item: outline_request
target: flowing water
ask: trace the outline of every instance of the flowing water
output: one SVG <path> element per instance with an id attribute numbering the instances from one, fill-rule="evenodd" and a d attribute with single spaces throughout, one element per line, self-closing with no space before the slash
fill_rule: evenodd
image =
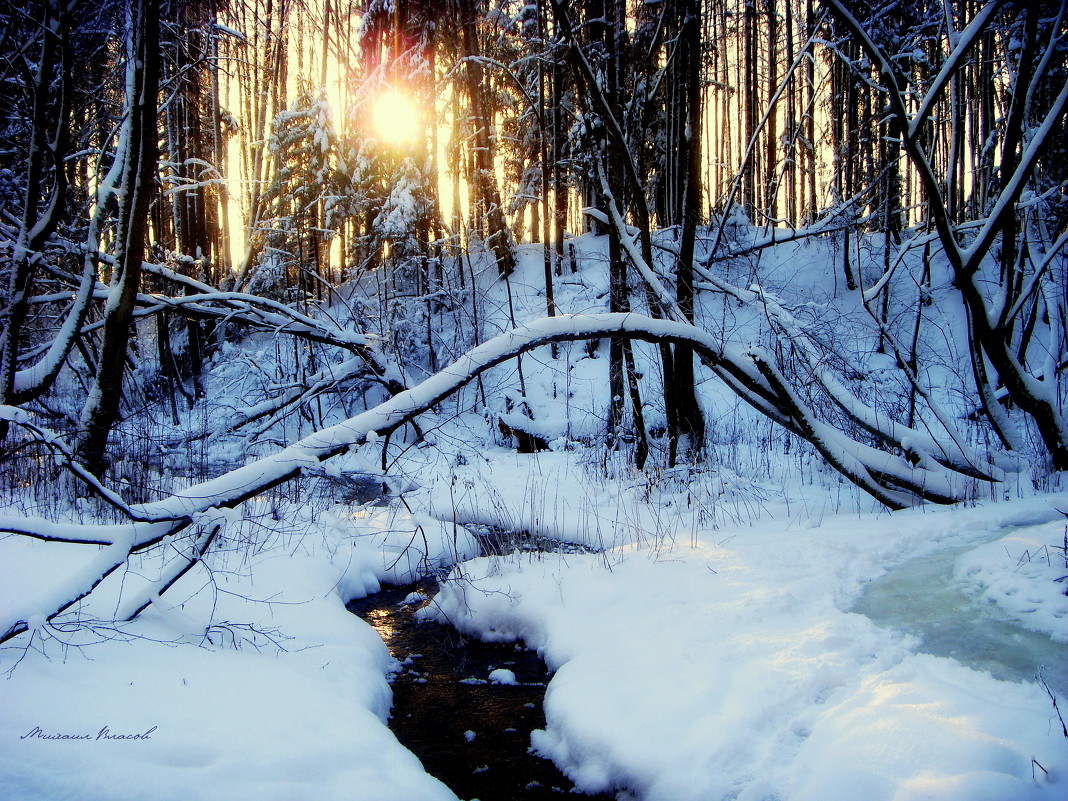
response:
<path id="1" fill-rule="evenodd" d="M 397 738 L 421 760 L 426 770 L 449 786 L 460 798 L 487 801 L 547 801 L 566 797 L 608 800 L 614 796 L 575 796 L 572 784 L 548 761 L 529 753 L 531 731 L 544 727 L 543 701 L 549 674 L 539 656 L 517 644 L 483 643 L 466 637 L 447 626 L 415 621 L 415 613 L 438 589 L 433 578 L 415 584 L 391 588 L 348 604 L 350 609 L 374 626 L 402 667 L 392 680 L 394 700 L 390 725 Z M 905 562 L 869 584 L 853 609 L 883 626 L 920 637 L 920 651 L 951 658 L 1004 680 L 1031 681 L 1040 673 L 1059 697 L 1068 697 L 1068 661 L 1065 646 L 1012 622 L 992 604 L 966 594 L 953 579 L 954 561 L 973 546 L 943 550 Z M 493 537 L 482 536 L 484 551 L 499 552 L 516 546 L 514 538 L 502 548 Z M 520 548 L 554 550 L 563 546 L 555 541 L 519 542 Z M 503 669 L 515 676 L 515 685 L 490 682 L 490 673 Z"/>
<path id="2" fill-rule="evenodd" d="M 919 650 L 937 656 L 950 657 L 970 667 L 990 672 L 995 678 L 1013 681 L 1033 681 L 1040 673 L 1059 696 L 1068 698 L 1068 648 L 1043 634 L 1031 631 L 1012 621 L 992 603 L 967 595 L 953 577 L 954 563 L 959 556 L 976 546 L 946 549 L 907 561 L 869 584 L 852 610 L 868 617 L 878 625 L 917 636 L 923 640 Z"/>
<path id="3" fill-rule="evenodd" d="M 389 588 L 347 606 L 375 627 L 403 669 L 392 678 L 393 704 L 390 726 L 399 741 L 419 758 L 428 772 L 442 781 L 462 799 L 486 801 L 544 801 L 581 798 L 607 801 L 615 796 L 574 795 L 572 784 L 548 761 L 529 753 L 531 731 L 544 727 L 543 701 L 549 674 L 538 654 L 513 644 L 485 643 L 462 636 L 451 627 L 414 620 L 415 610 L 426 601 L 404 603 L 413 592 L 429 598 L 437 590 L 436 582 L 428 579 L 413 585 Z M 491 683 L 488 676 L 498 669 L 512 672 L 516 684 Z"/>

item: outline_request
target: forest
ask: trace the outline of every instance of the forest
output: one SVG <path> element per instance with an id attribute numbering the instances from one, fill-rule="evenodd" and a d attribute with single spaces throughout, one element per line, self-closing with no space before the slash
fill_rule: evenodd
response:
<path id="1" fill-rule="evenodd" d="M 262 656 L 336 647 L 359 666 L 361 733 L 390 755 L 388 661 L 380 643 L 342 646 L 344 603 L 431 576 L 441 591 L 421 614 L 480 638 L 521 641 L 550 667 L 545 724 L 530 740 L 580 791 L 629 798 L 917 798 L 932 767 L 916 754 L 849 777 L 827 755 L 856 747 L 846 717 L 876 714 L 844 676 L 814 686 L 777 675 L 737 693 L 755 709 L 793 706 L 800 721 L 833 696 L 839 718 L 788 725 L 798 742 L 730 762 L 731 744 L 697 734 L 716 723 L 770 744 L 788 736 L 756 714 L 733 719 L 718 695 L 690 706 L 663 694 L 667 666 L 635 668 L 661 718 L 619 722 L 583 695 L 602 672 L 574 679 L 580 654 L 621 666 L 675 648 L 653 631 L 622 655 L 592 633 L 643 620 L 665 598 L 704 597 L 676 626 L 687 640 L 716 605 L 733 622 L 707 634 L 749 648 L 742 590 L 704 590 L 704 580 L 741 571 L 753 587 L 807 600 L 787 620 L 807 649 L 863 641 L 872 653 L 808 651 L 790 676 L 844 660 L 889 674 L 930 654 L 850 611 L 868 583 L 910 560 L 953 550 L 945 580 L 1045 638 L 1054 664 L 1068 639 L 1068 495 L 1068 8 L 1057 0 L 32 0 L 0 9 L 0 476 L 0 683 L 21 699 L 48 698 L 73 652 L 141 679 L 178 643 L 183 674 L 221 670 L 223 688 L 284 668 L 199 659 L 195 651 Z M 1052 799 L 1067 767 L 1057 674 L 1010 677 L 1017 718 L 959 702 L 982 722 L 945 763 L 958 766 L 932 798 Z M 123 798 L 85 754 L 62 771 L 31 737 L 35 755 L 0 760 L 0 779 L 30 801 L 92 778 L 90 798 Z M 353 778 L 300 765 L 283 774 L 300 798 L 455 798 L 410 765 L 345 796 Z M 47 722 L 27 699 L 1 736 L 71 729 L 57 700 Z M 940 662 L 928 685 L 901 678 L 904 696 L 959 699 Z M 302 682 L 314 710 L 333 692 L 302 662 L 276 681 Z M 200 798 L 219 776 L 195 761 L 174 797 Z M 538 540 L 536 566 L 485 546 L 518 535 Z M 711 642 L 696 648 L 713 676 L 739 680 Z M 334 606 L 281 613 L 266 599 L 304 595 Z M 918 723 L 892 716 L 878 744 L 916 736 Z M 628 725 L 664 735 L 664 751 L 627 740 Z M 650 609 L 589 599 L 595 587 L 613 599 L 635 592 Z M 560 612 L 551 592 L 572 583 L 577 606 Z M 233 779 L 224 796 L 257 798 L 252 780 Z M 1012 757 L 982 751 L 986 736 L 1011 743 Z M 780 650 L 755 650 L 746 664 L 776 665 Z M 923 735 L 947 743 L 953 712 Z M 710 679 L 681 667 L 682 684 L 702 689 Z M 154 758 L 128 757 L 135 785 Z M 102 708 L 133 704 L 115 684 Z M 247 760 L 229 731 L 219 750 Z M 302 553 L 287 575 L 271 560 Z M 101 666 L 83 680 L 105 687 Z"/>

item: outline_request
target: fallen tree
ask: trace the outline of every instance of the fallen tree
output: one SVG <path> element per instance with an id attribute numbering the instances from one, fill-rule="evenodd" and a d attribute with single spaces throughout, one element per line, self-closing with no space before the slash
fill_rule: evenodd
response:
<path id="1" fill-rule="evenodd" d="M 820 420 L 791 389 L 770 357 L 760 349 L 736 349 L 692 324 L 629 312 L 548 317 L 489 339 L 428 379 L 343 422 L 322 429 L 270 455 L 154 502 L 129 505 L 81 468 L 60 439 L 37 427 L 25 410 L 0 406 L 0 417 L 26 431 L 31 438 L 54 449 L 59 459 L 127 516 L 129 523 L 113 525 L 61 524 L 39 517 L 0 516 L 0 530 L 47 541 L 103 546 L 88 566 L 65 585 L 54 587 L 36 603 L 34 611 L 0 621 L 0 644 L 57 618 L 87 596 L 132 556 L 190 529 L 183 542 L 171 541 L 177 555 L 153 587 L 120 604 L 117 620 L 133 618 L 154 601 L 203 555 L 232 508 L 363 442 L 388 435 L 447 398 L 491 368 L 535 348 L 556 342 L 579 341 L 614 336 L 657 343 L 682 344 L 693 349 L 702 361 L 757 410 L 804 439 L 848 479 L 893 510 L 927 501 L 949 503 L 965 498 L 964 474 L 938 462 L 918 444 L 907 454 L 895 454 L 857 441 Z"/>

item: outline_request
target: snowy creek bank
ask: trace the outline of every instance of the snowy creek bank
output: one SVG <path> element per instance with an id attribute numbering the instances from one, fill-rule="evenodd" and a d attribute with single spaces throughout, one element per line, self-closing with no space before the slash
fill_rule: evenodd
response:
<path id="1" fill-rule="evenodd" d="M 1062 801 L 1066 752 L 1059 719 L 1045 691 L 1032 681 L 1003 681 L 951 658 L 917 652 L 917 638 L 878 624 L 852 610 L 867 585 L 915 557 L 964 546 L 970 549 L 952 564 L 953 573 L 978 600 L 991 599 L 1012 615 L 1011 599 L 1043 599 L 1026 624 L 1062 643 L 1068 616 L 1057 566 L 1033 559 L 1017 569 L 1018 556 L 1062 540 L 1064 518 L 1041 501 L 991 509 L 922 510 L 878 517 L 826 516 L 813 525 L 769 518 L 729 530 L 699 532 L 692 545 L 667 552 L 631 545 L 596 554 L 546 555 L 539 559 L 485 556 L 461 564 L 424 614 L 479 638 L 535 648 L 553 672 L 545 699 L 546 726 L 532 740 L 582 791 L 607 793 L 625 788 L 642 801 L 761 801 L 772 798 L 794 801 L 979 801 Z"/>
<path id="2" fill-rule="evenodd" d="M 964 584 L 958 579 L 956 566 L 961 557 L 976 549 L 974 545 L 949 548 L 909 560 L 869 583 L 852 610 L 869 618 L 877 625 L 918 637 L 921 641 L 918 650 L 937 656 L 950 658 L 975 669 L 989 672 L 995 678 L 1008 681 L 1033 681 L 1041 675 L 1060 698 L 1068 697 L 1068 662 L 1065 645 L 1044 634 L 1025 628 L 998 607 L 993 600 L 967 592 Z M 1007 532 L 998 530 L 990 541 L 1005 537 Z"/>
<path id="3" fill-rule="evenodd" d="M 419 758 L 427 772 L 447 785 L 459 798 L 486 801 L 535 801 L 573 796 L 573 784 L 548 760 L 530 753 L 532 731 L 545 728 L 543 704 L 549 674 L 539 655 L 513 643 L 486 643 L 461 634 L 447 624 L 416 621 L 416 613 L 439 589 L 433 578 L 413 584 L 388 588 L 348 604 L 348 609 L 373 625 L 401 667 L 392 677 L 393 705 L 389 725 L 399 741 Z M 608 800 L 615 795 L 583 796 Z"/>

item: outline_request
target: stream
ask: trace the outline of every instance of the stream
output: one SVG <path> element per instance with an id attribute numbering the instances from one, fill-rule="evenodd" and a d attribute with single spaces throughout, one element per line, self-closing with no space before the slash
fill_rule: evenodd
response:
<path id="1" fill-rule="evenodd" d="M 952 574 L 957 557 L 974 548 L 973 544 L 963 547 L 946 549 L 907 561 L 871 582 L 851 611 L 865 615 L 879 626 L 915 635 L 921 639 L 920 651 L 937 656 L 952 658 L 973 669 L 988 671 L 994 678 L 1011 681 L 1034 681 L 1039 672 L 1059 696 L 1068 698 L 1068 660 L 1065 645 L 1054 641 L 1047 635 L 1029 630 L 1012 620 L 992 603 L 966 594 Z"/>
<path id="2" fill-rule="evenodd" d="M 350 603 L 347 608 L 367 621 L 377 630 L 402 668 L 392 679 L 393 705 L 390 727 L 399 741 L 420 759 L 425 769 L 462 798 L 483 801 L 541 801 L 575 796 L 572 783 L 549 761 L 529 753 L 531 731 L 544 727 L 543 700 L 550 675 L 539 656 L 517 644 L 486 643 L 463 636 L 447 625 L 414 621 L 415 612 L 438 590 L 434 579 L 425 579 L 415 584 L 387 589 Z M 502 670 L 514 673 L 515 685 L 490 682 L 490 672 Z M 615 795 L 577 796 L 608 801 Z M 414 592 L 425 599 L 406 603 Z M 493 676 L 511 679 L 505 672 Z"/>
<path id="3" fill-rule="evenodd" d="M 401 667 L 392 678 L 393 704 L 390 726 L 398 740 L 420 759 L 426 771 L 440 780 L 462 799 L 484 801 L 540 801 L 575 795 L 573 784 L 549 761 L 530 753 L 530 732 L 545 727 L 543 700 L 550 675 L 539 656 L 517 644 L 486 643 L 464 636 L 448 625 L 415 621 L 416 612 L 437 592 L 437 581 L 429 577 L 411 585 L 383 588 L 380 592 L 349 603 L 348 608 L 375 628 Z M 994 605 L 968 595 L 953 578 L 954 562 L 974 545 L 951 548 L 909 560 L 869 583 L 852 610 L 870 618 L 876 624 L 921 638 L 920 651 L 949 658 L 1007 681 L 1033 681 L 1039 673 L 1059 696 L 1068 698 L 1068 666 L 1064 645 L 1014 623 Z M 501 538 L 480 536 L 484 553 L 505 553 L 517 546 L 514 534 Z M 518 544 L 522 550 L 556 550 L 565 546 L 555 541 Z M 608 801 L 615 795 L 582 796 Z"/>

